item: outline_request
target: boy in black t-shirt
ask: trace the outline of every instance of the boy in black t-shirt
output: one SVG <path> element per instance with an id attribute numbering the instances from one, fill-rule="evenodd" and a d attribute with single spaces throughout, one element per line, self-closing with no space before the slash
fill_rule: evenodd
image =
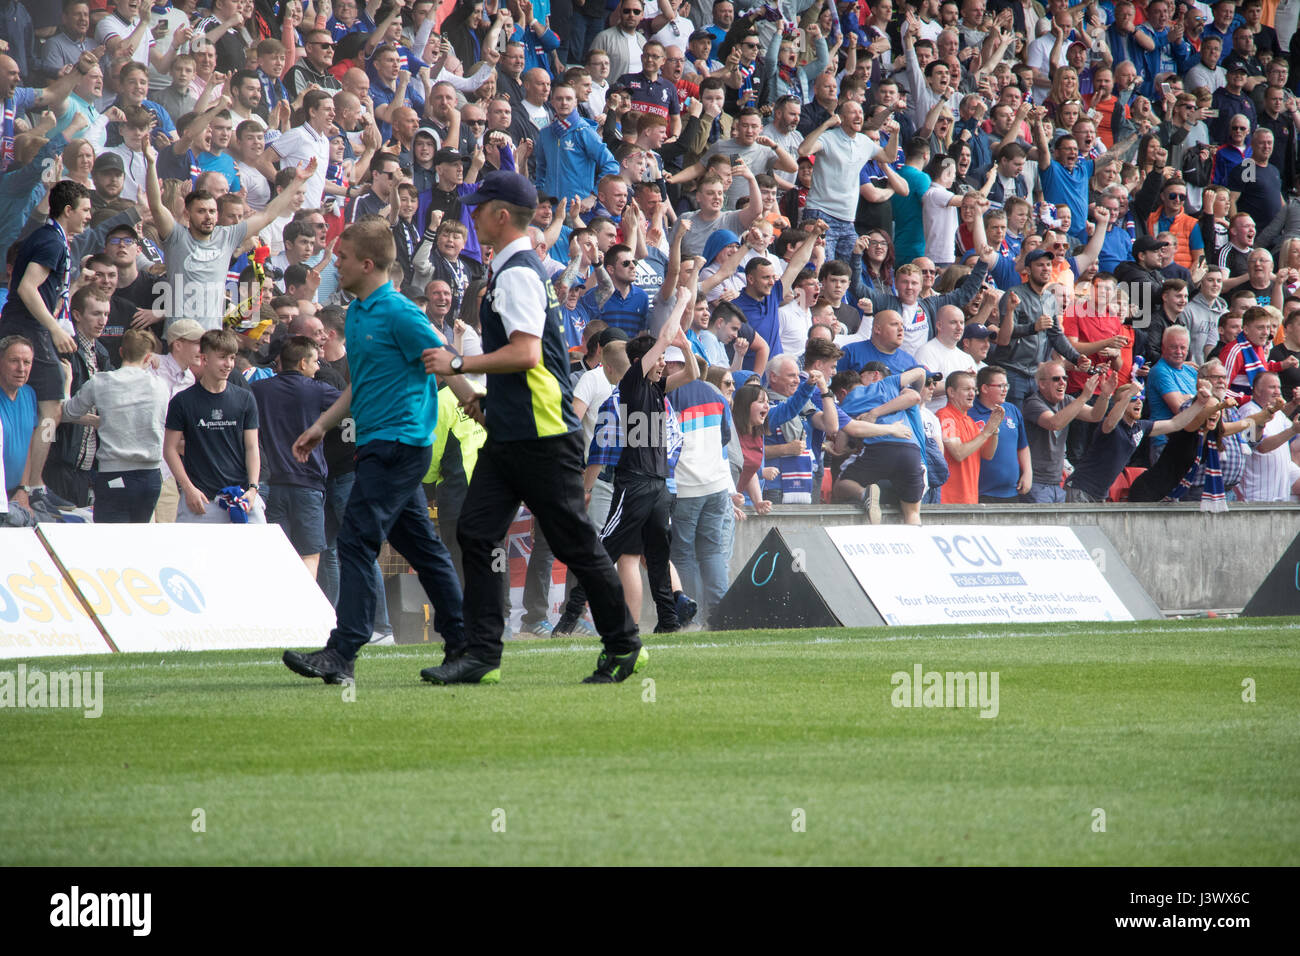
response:
<path id="1" fill-rule="evenodd" d="M 200 343 L 203 365 L 197 382 L 171 399 L 165 422 L 164 458 L 175 477 L 183 500 L 177 515 L 177 522 L 227 523 L 231 519 L 226 509 L 214 501 L 223 488 L 234 486 L 244 489 L 248 523 L 265 524 L 264 507 L 257 491 L 260 466 L 257 405 L 249 389 L 227 387 L 238 350 L 238 339 L 231 331 L 215 330 L 204 333 Z M 179 450 L 184 439 L 184 454 Z"/>
<path id="2" fill-rule="evenodd" d="M 623 445 L 615 471 L 610 515 L 599 535 L 622 580 L 626 602 L 634 620 L 639 619 L 641 600 L 640 558 L 644 555 L 658 617 L 657 632 L 674 631 L 679 627 L 669 567 L 671 498 L 667 489 L 668 465 L 666 392 L 698 377 L 698 370 L 680 321 L 692 296 L 679 289 L 677 304 L 656 338 L 644 332 L 628 342 L 626 351 L 631 365 L 620 381 L 618 411 L 622 427 Z M 665 351 L 671 343 L 687 358 L 682 371 L 664 380 Z"/>

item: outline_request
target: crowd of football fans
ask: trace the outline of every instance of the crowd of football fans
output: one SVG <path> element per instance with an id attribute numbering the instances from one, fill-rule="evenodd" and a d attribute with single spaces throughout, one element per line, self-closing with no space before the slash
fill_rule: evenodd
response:
<path id="1" fill-rule="evenodd" d="M 390 224 L 396 251 L 390 279 L 458 353 L 481 352 L 476 317 L 489 263 L 463 199 L 494 169 L 525 173 L 541 195 L 529 235 L 553 276 L 588 445 L 599 452 L 598 413 L 618 381 L 624 340 L 661 329 L 683 294 L 690 356 L 670 348 L 669 363 L 697 362 L 706 390 L 669 403 L 681 514 L 672 557 L 693 576 L 725 552 L 744 505 L 857 502 L 878 522 L 882 500 L 916 523 L 925 504 L 1187 500 L 1216 511 L 1231 501 L 1294 501 L 1300 378 L 1300 204 L 1297 194 L 1297 0 L 1186 2 L 727 0 L 338 0 L 330 2 L 81 0 L 35 4 L 0 0 L 0 100 L 4 100 L 0 232 L 7 273 L 0 330 L 1 503 L 11 524 L 92 510 L 102 520 L 280 520 L 303 556 L 318 554 L 328 592 L 331 543 L 352 477 L 346 428 L 305 466 L 291 455 L 293 411 L 328 405 L 349 382 L 346 307 L 333 252 L 345 225 L 374 216 Z M 482 431 L 448 400 L 430 476 L 442 515 L 458 511 Z"/>

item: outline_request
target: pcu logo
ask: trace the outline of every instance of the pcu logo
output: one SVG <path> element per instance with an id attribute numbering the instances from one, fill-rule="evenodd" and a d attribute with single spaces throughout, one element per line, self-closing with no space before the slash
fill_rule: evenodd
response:
<path id="1" fill-rule="evenodd" d="M 205 601 L 201 592 L 189 576 L 174 568 L 163 568 L 159 574 L 159 582 L 168 595 L 183 609 L 196 614 L 204 610 L 205 606 Z"/>

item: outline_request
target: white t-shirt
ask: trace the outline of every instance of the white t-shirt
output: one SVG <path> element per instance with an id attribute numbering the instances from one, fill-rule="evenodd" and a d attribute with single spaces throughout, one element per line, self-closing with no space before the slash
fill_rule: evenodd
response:
<path id="1" fill-rule="evenodd" d="M 686 50 L 690 36 L 696 29 L 691 20 L 685 17 L 678 16 L 669 22 L 651 38 L 667 47 L 674 46 Z"/>
<path id="2" fill-rule="evenodd" d="M 281 169 L 307 164 L 314 157 L 317 161 L 317 166 L 304 191 L 303 208 L 320 210 L 326 181 L 325 175 L 329 162 L 329 142 L 326 136 L 318 132 L 307 123 L 291 130 L 278 138 L 266 147 L 282 159 Z"/>
<path id="3" fill-rule="evenodd" d="M 948 348 L 936 337 L 912 352 L 914 359 L 930 371 L 941 373 L 946 381 L 949 374 L 958 371 L 976 371 L 976 363 L 969 354 L 956 347 Z M 925 407 L 935 413 L 947 403 L 942 381 L 937 388 L 935 396 Z"/>
<path id="4" fill-rule="evenodd" d="M 1026 64 L 1046 76 L 1050 73 L 1049 62 L 1051 52 L 1056 41 L 1055 37 L 1049 32 L 1030 42 L 1026 54 Z M 1063 67 L 1067 65 L 1067 51 L 1070 43 L 1063 43 L 1057 60 L 1054 67 Z M 1045 96 L 1050 90 L 1050 84 L 1042 83 L 1035 81 L 1034 88 L 1036 94 L 1040 93 Z"/>
<path id="5" fill-rule="evenodd" d="M 955 243 L 959 222 L 959 207 L 948 205 L 955 194 L 939 185 L 933 185 L 922 198 L 924 231 L 926 239 L 926 254 L 940 269 L 955 262 Z"/>
<path id="6" fill-rule="evenodd" d="M 179 29 L 189 25 L 189 18 L 185 12 L 171 6 L 165 13 L 152 13 L 151 30 L 164 20 L 169 26 L 169 30 L 154 42 L 156 47 L 164 55 L 172 49 L 173 38 Z M 148 71 L 150 98 L 154 99 L 153 95 L 169 87 L 172 82 L 170 75 L 158 72 L 149 62 Z M 181 45 L 179 52 L 188 48 L 188 43 Z"/>
<path id="7" fill-rule="evenodd" d="M 614 387 L 608 381 L 602 367 L 598 367 L 585 372 L 574 387 L 573 398 L 575 402 L 580 400 L 588 403 L 581 422 L 583 430 L 584 440 L 583 448 L 584 459 L 593 439 L 598 414 L 601 406 L 612 393 Z"/>
<path id="8" fill-rule="evenodd" d="M 811 310 L 800 305 L 796 301 L 780 307 L 778 314 L 780 339 L 783 353 L 798 356 L 803 354 L 812 322 Z"/>
<path id="9" fill-rule="evenodd" d="M 102 45 L 110 38 L 120 37 L 124 39 L 130 36 L 138 24 L 138 20 L 130 24 L 124 23 L 115 12 L 111 12 L 99 22 L 96 29 L 95 36 L 97 44 Z M 141 39 L 130 58 L 147 66 L 149 62 L 149 50 L 155 43 L 150 27 L 143 32 Z M 122 61 L 119 56 L 118 62 Z"/>
<path id="10" fill-rule="evenodd" d="M 236 159 L 235 163 L 241 184 L 246 192 L 246 200 L 251 208 L 259 212 L 265 209 L 271 200 L 271 188 L 264 175 L 256 168 Z"/>
<path id="11" fill-rule="evenodd" d="M 904 326 L 904 340 L 902 348 L 915 356 L 916 352 L 930 340 L 930 322 L 918 303 L 910 307 L 902 303 L 899 311 L 902 317 Z"/>

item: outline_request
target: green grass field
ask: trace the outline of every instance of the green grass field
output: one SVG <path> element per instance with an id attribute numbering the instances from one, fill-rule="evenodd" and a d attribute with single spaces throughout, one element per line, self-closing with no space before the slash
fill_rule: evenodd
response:
<path id="1" fill-rule="evenodd" d="M 1294 864 L 1300 861 L 1300 651 L 1294 619 L 994 629 L 942 629 L 734 632 L 651 639 L 649 668 L 621 686 L 581 686 L 596 657 L 595 643 L 532 640 L 508 643 L 499 687 L 442 688 L 421 684 L 417 671 L 440 658 L 440 646 L 368 649 L 357 665 L 356 702 L 344 702 L 342 689 L 295 677 L 271 651 L 122 656 L 28 662 L 45 670 L 86 667 L 104 670 L 104 715 L 92 721 L 73 711 L 0 709 L 0 864 L 368 864 L 976 864 L 1227 865 Z M 891 705 L 891 673 L 925 669 L 999 672 L 999 715 L 983 720 L 974 709 L 897 709 Z M 1241 700 L 1246 677 L 1256 682 L 1256 703 Z M 192 831 L 195 808 L 204 810 L 206 833 Z M 1105 811 L 1105 833 L 1092 830 L 1097 808 Z M 796 809 L 804 812 L 805 832 L 795 832 Z"/>

